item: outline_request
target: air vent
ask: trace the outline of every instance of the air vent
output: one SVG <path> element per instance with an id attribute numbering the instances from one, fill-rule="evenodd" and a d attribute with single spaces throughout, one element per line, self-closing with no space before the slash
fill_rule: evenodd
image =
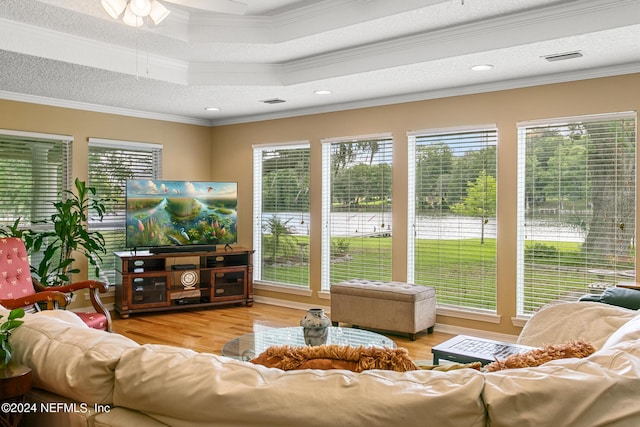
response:
<path id="1" fill-rule="evenodd" d="M 275 98 L 271 99 L 261 100 L 260 102 L 268 104 L 277 104 L 286 102 L 287 101 L 278 98 Z"/>
<path id="2" fill-rule="evenodd" d="M 552 62 L 578 58 L 583 56 L 581 52 L 579 51 L 572 51 L 574 52 L 569 52 L 544 56 L 543 56 L 547 61 Z"/>

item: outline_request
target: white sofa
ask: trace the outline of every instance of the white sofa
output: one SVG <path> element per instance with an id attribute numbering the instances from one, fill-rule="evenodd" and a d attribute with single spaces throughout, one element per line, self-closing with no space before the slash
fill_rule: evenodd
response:
<path id="1" fill-rule="evenodd" d="M 377 370 L 360 373 L 338 370 L 282 371 L 211 354 L 198 353 L 187 349 L 157 345 L 139 345 L 121 335 L 89 329 L 69 312 L 60 311 L 29 315 L 24 323 L 11 337 L 15 360 L 32 368 L 34 388 L 27 396 L 36 412 L 24 415 L 24 426 L 90 426 L 94 427 L 155 426 L 278 426 L 464 426 L 636 426 L 640 425 L 640 327 L 640 317 L 637 312 L 597 303 L 569 303 L 542 309 L 525 327 L 520 337 L 521 342 L 536 345 L 582 338 L 589 340 L 601 349 L 586 359 L 552 361 L 540 367 L 487 373 L 466 369 L 444 372 L 422 370 L 404 373 Z M 567 327 L 566 316 L 573 320 Z"/>

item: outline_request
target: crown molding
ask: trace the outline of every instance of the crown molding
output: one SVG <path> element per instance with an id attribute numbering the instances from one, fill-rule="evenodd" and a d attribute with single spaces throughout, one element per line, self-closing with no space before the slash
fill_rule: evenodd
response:
<path id="1" fill-rule="evenodd" d="M 135 110 L 88 103 L 65 100 L 25 94 L 4 91 L 0 91 L 0 99 L 64 108 L 123 116 L 164 121 L 203 126 L 212 126 L 211 120 L 188 117 Z"/>

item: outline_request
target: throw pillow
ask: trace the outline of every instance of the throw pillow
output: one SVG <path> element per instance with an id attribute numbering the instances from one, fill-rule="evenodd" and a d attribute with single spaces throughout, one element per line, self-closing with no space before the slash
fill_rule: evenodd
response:
<path id="1" fill-rule="evenodd" d="M 485 366 L 486 372 L 493 372 L 505 369 L 529 367 L 534 367 L 539 366 L 549 361 L 566 358 L 583 358 L 588 356 L 595 352 L 595 348 L 590 344 L 583 341 L 575 341 L 565 344 L 551 345 L 521 353 L 511 355 L 502 360 L 498 360 Z"/>
<path id="2" fill-rule="evenodd" d="M 600 300 L 605 303 L 622 307 L 634 310 L 640 309 L 640 291 L 632 289 L 613 287 L 609 287 L 601 294 Z"/>
<path id="3" fill-rule="evenodd" d="M 404 348 L 352 347 L 348 346 L 332 345 L 298 347 L 286 346 L 271 346 L 250 362 L 284 370 L 309 369 L 344 369 L 356 372 L 360 372 L 370 369 L 382 369 L 402 372 L 421 369 L 408 357 L 408 351 Z"/>

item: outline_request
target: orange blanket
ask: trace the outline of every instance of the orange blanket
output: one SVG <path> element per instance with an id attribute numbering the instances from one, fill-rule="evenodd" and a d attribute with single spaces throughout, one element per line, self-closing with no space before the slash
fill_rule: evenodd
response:
<path id="1" fill-rule="evenodd" d="M 402 372 L 421 369 L 409 358 L 407 349 L 402 348 L 355 347 L 335 345 L 298 347 L 286 346 L 271 346 L 250 362 L 284 370 L 309 369 L 344 369 L 356 372 L 360 372 L 370 369 L 382 369 Z"/>

